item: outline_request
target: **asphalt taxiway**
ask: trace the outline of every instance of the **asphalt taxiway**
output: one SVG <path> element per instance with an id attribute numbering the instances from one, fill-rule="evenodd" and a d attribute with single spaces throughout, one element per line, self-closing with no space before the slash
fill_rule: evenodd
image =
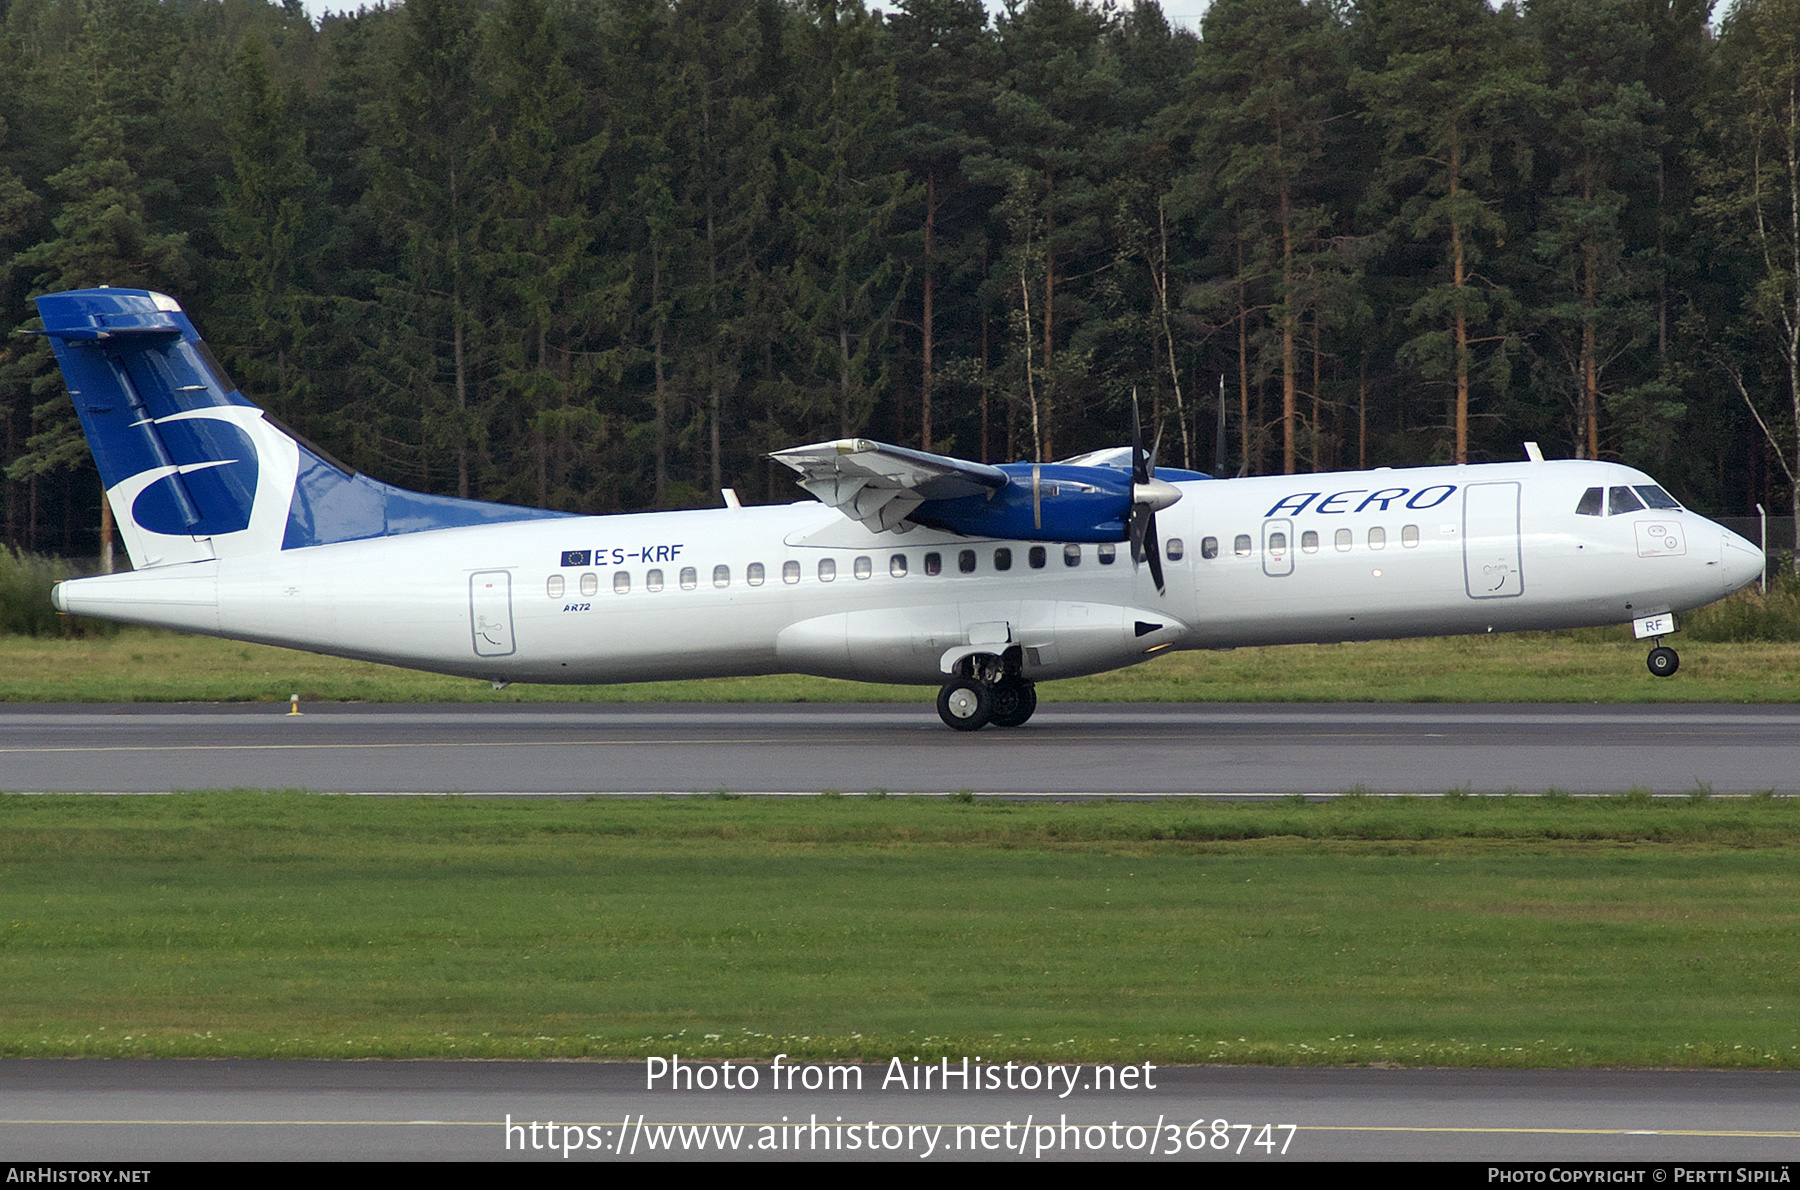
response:
<path id="1" fill-rule="evenodd" d="M 1148 1076 L 1155 1089 L 1093 1090 L 1093 1067 L 1077 1070 L 1075 1090 L 910 1090 L 882 1085 L 889 1067 L 863 1066 L 861 1090 L 775 1091 L 765 1063 L 756 1090 L 649 1090 L 645 1063 L 30 1060 L 0 1062 L 0 1151 L 8 1161 L 376 1160 L 869 1159 L 933 1160 L 1172 1159 L 1263 1162 L 1363 1159 L 1545 1162 L 1780 1162 L 1800 1151 L 1800 1074 L 1790 1072 L 1399 1070 L 1157 1067 Z"/>
<path id="2" fill-rule="evenodd" d="M 146 793 L 225 788 L 293 789 L 366 794 L 614 795 L 708 793 L 815 794 L 825 790 L 1038 796 L 1329 795 L 1360 788 L 1373 793 L 1519 792 L 1615 793 L 1638 787 L 1658 794 L 1800 792 L 1800 707 L 1704 705 L 1046 704 L 1023 729 L 954 733 L 921 704 L 678 705 L 514 704 L 436 705 L 308 704 L 292 716 L 282 706 L 198 705 L 57 706 L 17 704 L 0 707 L 0 792 Z"/>

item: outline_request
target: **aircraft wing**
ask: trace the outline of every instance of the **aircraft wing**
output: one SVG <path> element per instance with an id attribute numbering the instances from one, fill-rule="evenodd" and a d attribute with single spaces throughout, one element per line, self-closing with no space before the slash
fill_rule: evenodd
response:
<path id="1" fill-rule="evenodd" d="M 990 494 L 1006 487 L 1011 480 L 1000 468 L 861 439 L 844 439 L 775 451 L 769 456 L 798 472 L 800 485 L 824 502 L 875 531 L 905 532 L 913 526 L 905 518 L 924 502 Z"/>

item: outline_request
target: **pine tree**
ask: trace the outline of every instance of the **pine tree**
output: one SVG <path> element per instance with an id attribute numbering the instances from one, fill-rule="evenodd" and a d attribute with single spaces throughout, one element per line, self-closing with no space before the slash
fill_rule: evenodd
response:
<path id="1" fill-rule="evenodd" d="M 895 275 L 888 230 L 909 198 L 903 173 L 884 166 L 879 156 L 897 120 L 892 69 L 874 61 L 874 22 L 855 0 L 814 0 L 795 63 L 810 83 L 809 106 L 786 160 L 794 191 L 786 209 L 796 252 L 787 278 L 802 349 L 819 386 L 830 391 L 837 436 L 847 438 L 863 429 L 886 380 L 883 349 L 902 289 Z"/>
<path id="2" fill-rule="evenodd" d="M 1720 55 L 1735 86 L 1709 113 L 1715 148 L 1705 166 L 1703 213 L 1725 242 L 1737 245 L 1754 262 L 1737 325 L 1718 334 L 1717 354 L 1787 477 L 1794 514 L 1800 520 L 1800 58 L 1794 43 L 1800 28 L 1800 0 L 1739 0 L 1721 25 Z M 1759 360 L 1770 344 L 1775 347 L 1782 401 L 1772 409 L 1757 400 Z"/>
<path id="3" fill-rule="evenodd" d="M 621 277 L 606 275 L 593 249 L 599 231 L 587 198 L 608 138 L 585 127 L 586 100 L 566 60 L 559 13 L 543 0 L 504 0 L 488 31 L 493 82 L 482 173 L 491 186 L 483 195 L 482 274 L 491 280 L 482 302 L 484 330 L 496 353 L 495 405 L 501 424 L 491 428 L 500 452 L 514 461 L 498 468 L 491 485 L 496 493 L 547 507 L 587 508 L 600 487 L 590 469 L 604 417 L 594 403 L 593 379 L 608 363 L 603 352 L 589 351 L 591 328 L 615 321 L 621 297 Z"/>
<path id="4" fill-rule="evenodd" d="M 125 159 L 125 136 L 117 111 L 134 101 L 125 73 L 109 63 L 109 43 L 97 17 L 89 14 L 81 52 L 71 65 L 74 78 L 85 82 L 84 104 L 74 130 L 74 154 L 71 164 L 48 179 L 49 190 L 62 201 L 52 221 L 54 236 L 14 256 L 12 264 L 33 294 L 99 286 L 177 288 L 186 277 L 183 234 L 154 231 L 148 224 L 140 180 Z M 51 474 L 87 469 L 91 458 L 72 405 L 47 345 L 41 340 L 9 362 L 0 387 L 29 390 L 33 401 L 30 436 L 6 468 L 9 479 L 35 484 Z M 100 500 L 100 552 L 110 550 L 110 505 Z M 35 537 L 35 508 L 30 519 Z"/>
<path id="5" fill-rule="evenodd" d="M 304 365 L 313 334 L 315 302 L 309 293 L 322 237 L 317 214 L 319 200 L 317 176 L 307 159 L 304 132 L 292 121 L 289 96 L 269 78 L 263 43 L 252 38 L 242 47 L 237 66 L 236 108 L 227 125 L 233 171 L 217 224 L 220 246 L 228 255 L 217 266 L 219 289 L 232 297 L 211 320 L 213 341 L 258 397 L 303 428 L 310 386 Z"/>
<path id="6" fill-rule="evenodd" d="M 403 409 L 420 409 L 418 451 L 422 479 L 433 455 L 446 455 L 453 465 L 455 494 L 468 498 L 485 445 L 478 380 L 485 348 L 473 303 L 482 281 L 477 271 L 480 202 L 485 180 L 477 175 L 482 96 L 476 71 L 478 35 L 473 0 L 412 0 L 404 8 L 385 102 L 383 140 L 370 196 L 402 250 L 400 270 L 384 287 L 383 316 L 388 338 L 380 345 L 395 378 L 388 381 L 391 398 Z"/>
<path id="7" fill-rule="evenodd" d="M 1576 399 L 1576 457 L 1597 458 L 1601 455 L 1600 412 L 1611 394 L 1622 400 L 1638 395 L 1630 386 L 1606 382 L 1611 364 L 1647 344 L 1654 328 L 1648 278 L 1641 276 L 1627 236 L 1627 204 L 1648 193 L 1656 161 L 1655 103 L 1643 81 L 1649 33 L 1635 17 L 1633 0 L 1533 0 L 1526 15 L 1545 69 L 1546 149 L 1551 196 L 1539 219 L 1535 249 L 1553 278 L 1540 316 L 1560 346 Z"/>
<path id="8" fill-rule="evenodd" d="M 947 327 L 955 327 L 959 313 L 964 323 L 963 357 L 975 354 L 965 330 L 979 315 L 953 304 L 948 321 L 939 312 L 947 279 L 966 278 L 979 268 L 983 189 L 962 176 L 963 159 L 987 151 L 985 129 L 996 62 L 993 43 L 986 30 L 987 16 L 979 0 L 903 0 L 887 23 L 885 49 L 893 62 L 901 124 L 894 139 L 914 185 L 921 190 L 918 251 L 912 257 L 918 301 L 920 446 L 932 451 L 940 424 L 935 404 Z"/>
<path id="9" fill-rule="evenodd" d="M 968 176 L 1006 195 L 998 210 L 1007 248 L 996 259 L 989 285 L 1015 300 L 1012 315 L 1034 340 L 1028 352 L 1018 335 L 1017 368 L 1034 424 L 1033 458 L 1054 459 L 1065 423 L 1073 423 L 1088 392 L 1091 357 L 1073 344 L 1079 337 L 1079 324 L 1092 313 L 1079 282 L 1103 270 L 1115 254 L 1106 232 L 1112 205 L 1103 181 L 1118 163 L 1124 147 L 1111 105 L 1118 88 L 1116 65 L 1106 51 L 1111 14 L 1079 0 L 1033 0 L 1021 7 L 1009 7 L 998 28 L 1004 67 L 994 95 L 993 153 L 972 155 L 963 165 Z"/>
<path id="10" fill-rule="evenodd" d="M 1232 214 L 1236 237 L 1248 249 L 1240 273 L 1269 279 L 1269 301 L 1281 377 L 1283 472 L 1296 472 L 1299 437 L 1300 358 L 1306 322 L 1320 318 L 1323 296 L 1338 287 L 1334 255 L 1320 245 L 1333 216 L 1316 187 L 1334 100 L 1344 83 L 1344 68 L 1329 8 L 1299 0 L 1219 0 L 1207 13 L 1194 79 L 1204 122 L 1194 150 L 1212 176 L 1221 205 Z"/>
<path id="11" fill-rule="evenodd" d="M 1510 9 L 1496 14 L 1481 0 L 1372 0 L 1357 13 L 1373 49 L 1371 65 L 1352 74 L 1351 89 L 1366 105 L 1367 116 L 1381 131 L 1385 143 L 1380 182 L 1394 208 L 1390 226 L 1396 241 L 1423 241 L 1436 247 L 1439 265 L 1406 310 L 1412 325 L 1428 327 L 1404 344 L 1401 354 L 1429 379 L 1450 384 L 1453 462 L 1469 459 L 1471 399 L 1478 345 L 1504 338 L 1502 322 L 1509 295 L 1482 273 L 1485 245 L 1498 243 L 1507 232 L 1498 207 L 1499 157 L 1515 145 L 1521 110 L 1535 96 Z"/>

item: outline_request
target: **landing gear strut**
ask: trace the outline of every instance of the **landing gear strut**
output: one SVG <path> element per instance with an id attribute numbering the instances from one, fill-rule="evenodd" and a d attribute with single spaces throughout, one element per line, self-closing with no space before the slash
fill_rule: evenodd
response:
<path id="1" fill-rule="evenodd" d="M 1679 666 L 1679 658 L 1675 650 L 1659 644 L 1648 653 L 1647 666 L 1653 675 L 1659 677 L 1669 677 L 1676 673 Z"/>
<path id="2" fill-rule="evenodd" d="M 959 666 L 959 673 L 941 688 L 937 702 L 939 715 L 945 724 L 959 731 L 975 731 L 990 724 L 1000 727 L 1019 727 L 1031 718 L 1037 707 L 1035 684 L 1023 678 L 1017 669 L 1016 650 L 1010 650 L 1007 658 L 985 655 L 967 658 Z"/>

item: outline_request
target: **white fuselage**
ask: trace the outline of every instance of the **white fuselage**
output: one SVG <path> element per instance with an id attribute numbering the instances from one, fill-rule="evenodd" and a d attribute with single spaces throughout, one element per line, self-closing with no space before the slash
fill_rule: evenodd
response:
<path id="1" fill-rule="evenodd" d="M 1028 679 L 1074 676 L 1129 665 L 1158 651 L 1603 625 L 1706 605 L 1751 580 L 1763 565 L 1757 548 L 1698 515 L 1677 509 L 1597 516 L 1576 513 L 1584 489 L 1654 483 L 1639 471 L 1604 462 L 1563 461 L 1266 477 L 1178 484 L 1184 498 L 1158 515 L 1168 589 L 1159 595 L 1147 567 L 1133 567 L 1128 547 L 975 540 L 932 530 L 875 534 L 821 503 L 546 520 L 442 530 L 167 566 L 61 584 L 56 601 L 66 611 L 500 681 L 611 682 L 786 672 L 936 685 L 957 652 L 1020 645 Z"/>

